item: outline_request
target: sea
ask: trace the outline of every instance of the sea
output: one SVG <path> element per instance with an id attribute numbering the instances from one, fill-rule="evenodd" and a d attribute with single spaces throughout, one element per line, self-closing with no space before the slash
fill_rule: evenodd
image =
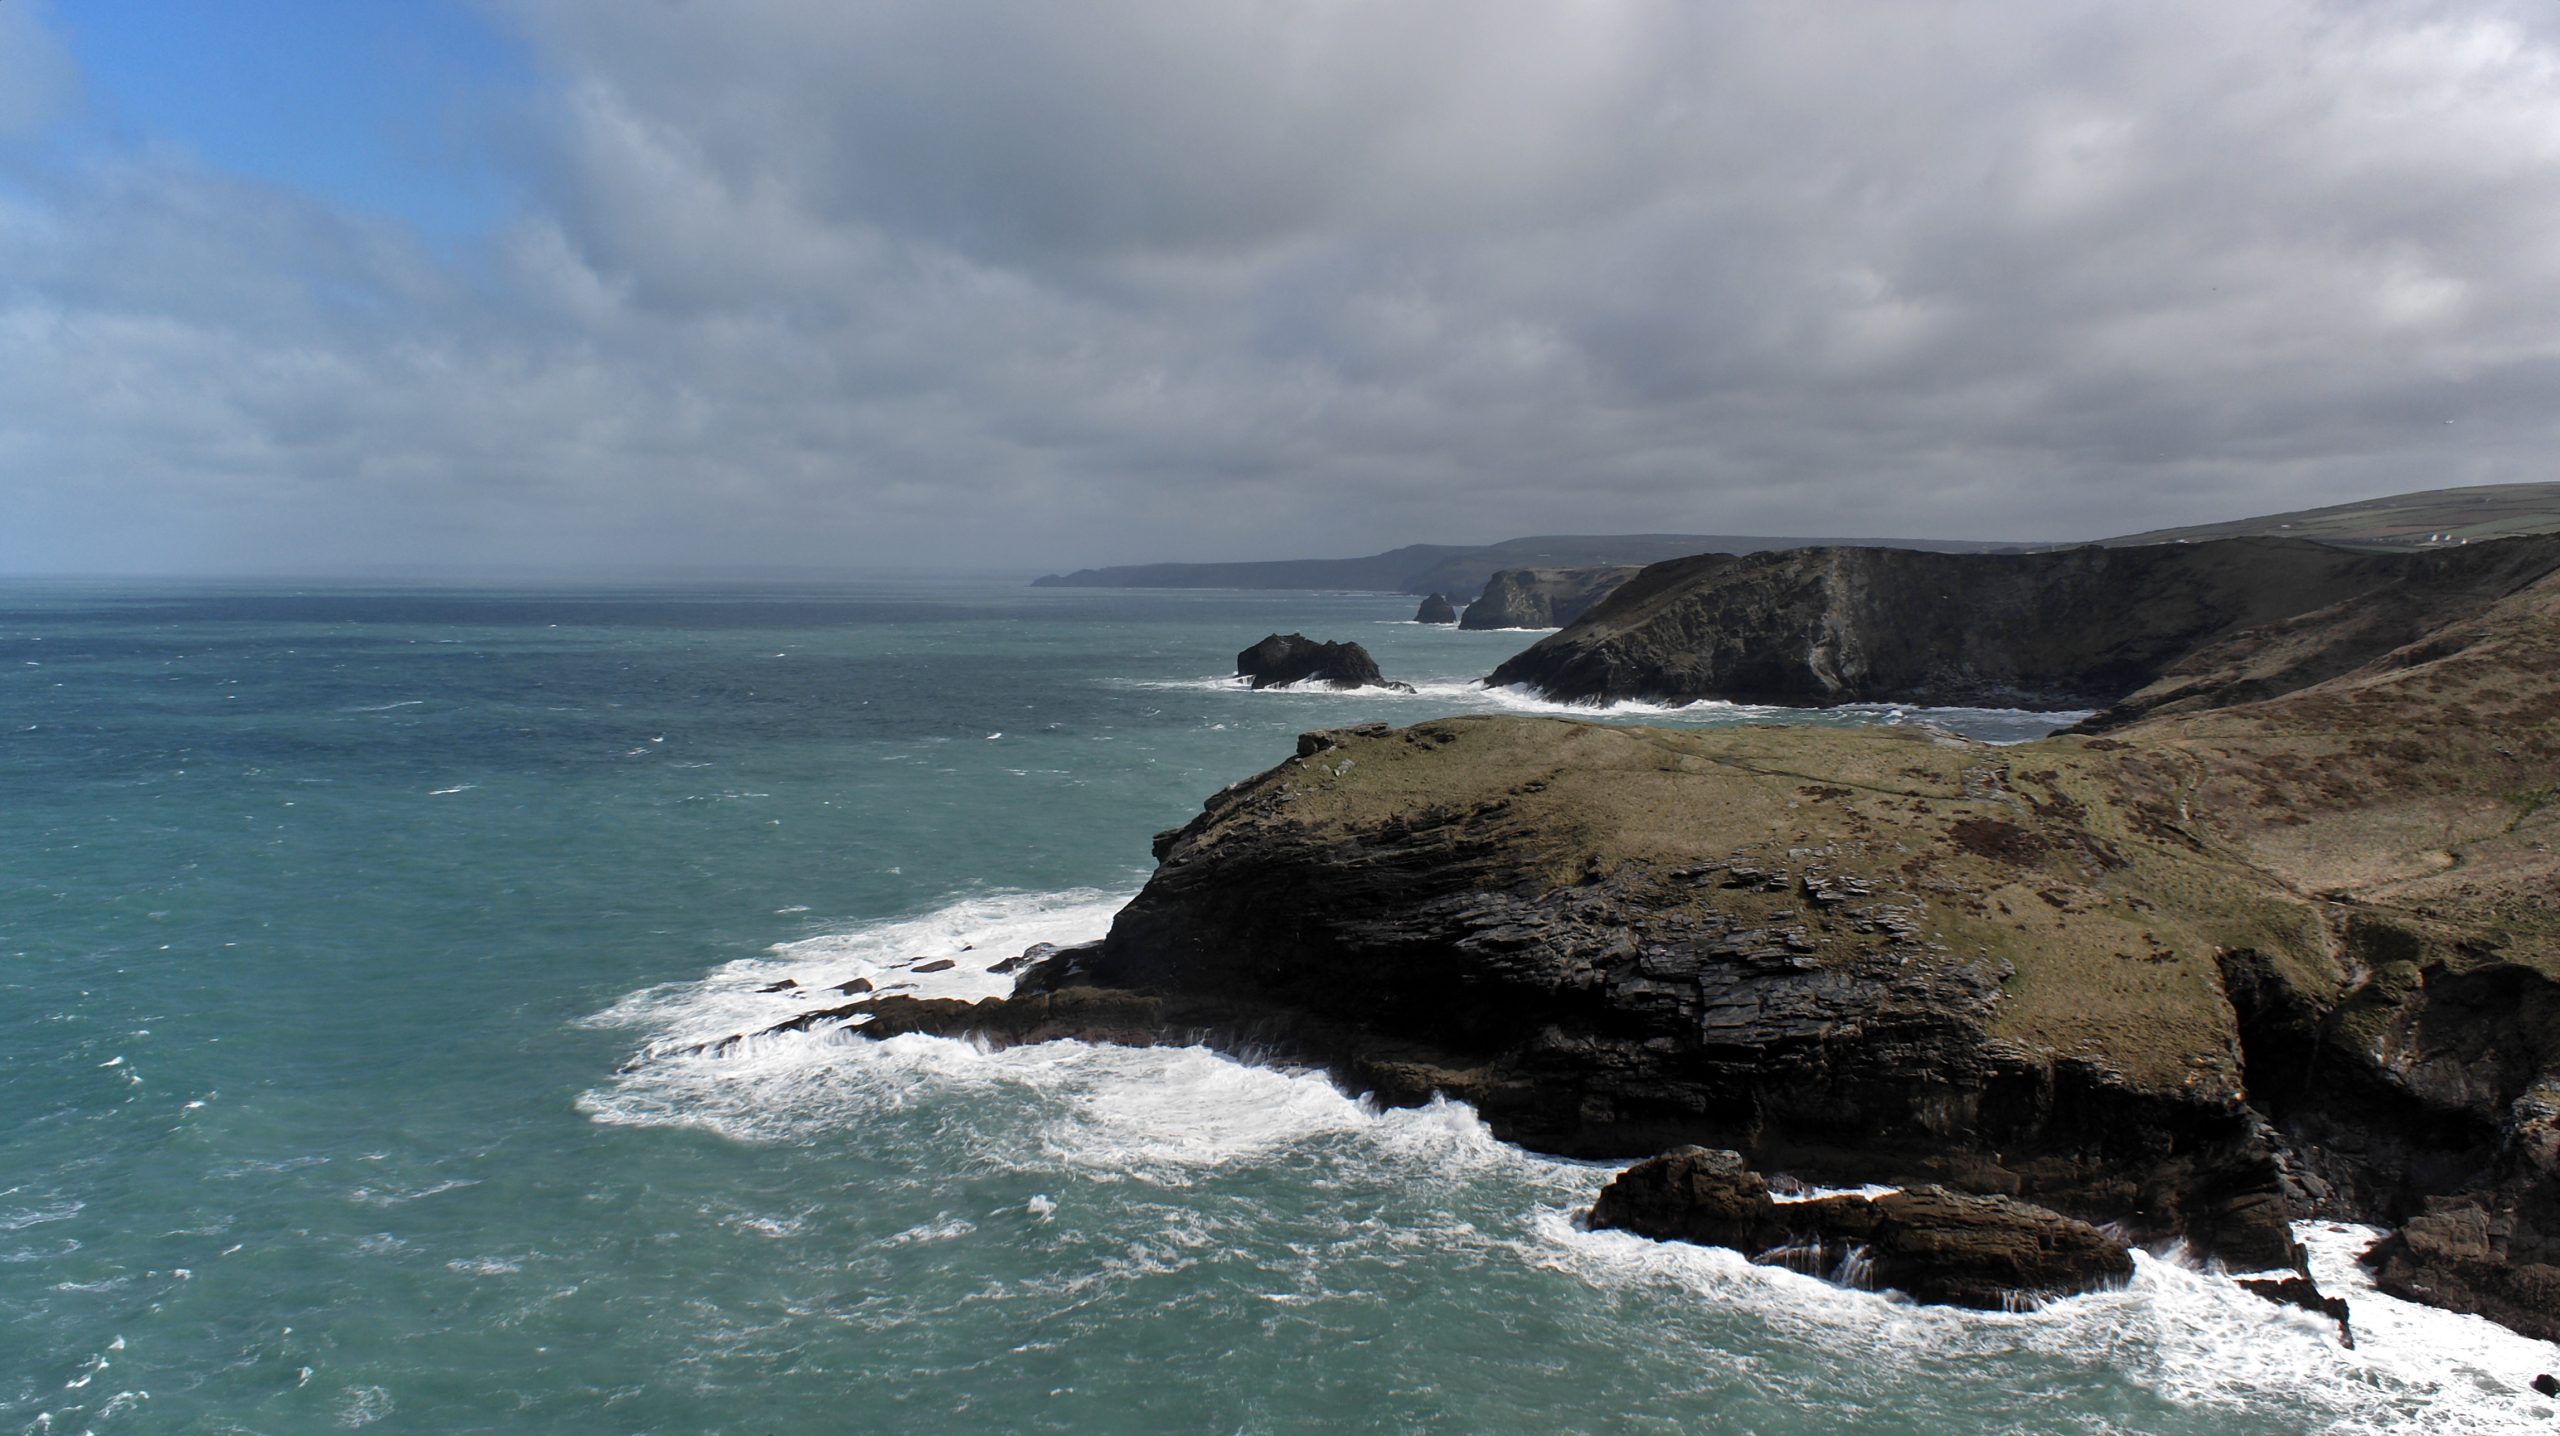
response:
<path id="1" fill-rule="evenodd" d="M 832 1000 L 837 984 L 992 993 L 1001 956 L 1098 935 L 1149 873 L 1148 839 L 1318 726 L 1484 712 L 1555 712 L 1602 721 L 1936 723 L 2002 742 L 2039 735 L 2050 715 L 1920 709 L 1564 708 L 1473 681 L 1533 637 L 1414 625 L 1407 596 L 1032 588 L 1007 575 L 876 576 L 807 583 L 569 586 L 12 582 L 0 586 L 0 1433 L 1654 1432 L 2475 1432 L 2552 1429 L 2560 1409 L 2525 1386 L 2560 1354 L 2488 1323 L 2382 1297 L 2354 1261 L 2372 1230 L 2305 1223 L 2322 1283 L 2352 1300 L 2358 1346 L 2172 1250 L 2142 1254 L 2131 1286 L 2009 1315 L 1922 1307 L 1704 1249 L 1584 1230 L 1580 1217 L 1618 1164 L 1558 1160 L 1497 1142 L 1464 1104 L 1385 1110 L 1325 1079 L 1196 1048 L 1015 1047 L 820 1029 L 723 1045 Z M 1418 694 L 1248 691 L 1231 678 L 1234 652 L 1272 631 L 1360 641 Z"/>

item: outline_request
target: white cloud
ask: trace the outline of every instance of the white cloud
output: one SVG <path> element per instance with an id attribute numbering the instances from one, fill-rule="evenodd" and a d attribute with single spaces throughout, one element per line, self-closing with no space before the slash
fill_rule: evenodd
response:
<path id="1" fill-rule="evenodd" d="M 141 550 L 160 563 L 463 559 L 1083 561 L 1259 551 L 1318 552 L 1569 528 L 2081 536 L 2441 483 L 2537 477 L 2560 420 L 2551 382 L 2560 327 L 2560 52 L 2536 10 L 2483 4 L 2005 5 L 1131 3 L 515 0 L 552 85 L 519 136 L 528 208 L 481 254 L 454 259 L 287 195 L 136 154 L 0 194 L 0 478 L 35 520 L 0 543 L 0 564 Z"/>

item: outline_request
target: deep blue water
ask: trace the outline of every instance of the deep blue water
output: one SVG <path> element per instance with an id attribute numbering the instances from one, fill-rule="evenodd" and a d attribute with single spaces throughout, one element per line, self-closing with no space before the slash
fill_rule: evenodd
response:
<path id="1" fill-rule="evenodd" d="M 1694 1251 L 1574 1229 L 1607 1168 L 1539 1159 L 1495 1144 L 1462 1106 L 1380 1114 L 1320 1081 L 1191 1053 L 774 1039 L 717 1059 L 634 1056 L 766 1024 L 830 981 L 994 954 L 1094 934 L 1146 874 L 1148 836 L 1322 724 L 1535 706 L 1466 684 L 1528 640 L 1407 625 L 1410 598 L 1051 590 L 957 578 L 738 590 L 520 591 L 0 585 L 0 1430 L 785 1432 L 925 1430 L 1251 1431 L 2140 1431 L 2501 1429 L 2550 1419 L 2508 1369 L 2551 1354 L 2476 1323 L 2358 1297 L 2361 1352 L 2175 1261 L 2147 1261 L 2133 1289 L 2012 1317 L 1927 1310 Z M 1288 629 L 1360 640 L 1421 696 L 1246 693 L 1220 681 L 1238 647 Z M 1941 714 L 1988 737 L 2029 736 L 2033 718 Z M 1768 712 L 1698 708 L 1650 720 L 1723 723 Z M 2352 1234 L 2313 1233 L 2339 1262 Z"/>

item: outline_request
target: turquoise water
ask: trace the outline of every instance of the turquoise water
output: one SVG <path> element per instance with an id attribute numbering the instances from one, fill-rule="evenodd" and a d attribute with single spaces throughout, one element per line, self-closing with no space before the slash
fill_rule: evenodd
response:
<path id="1" fill-rule="evenodd" d="M 771 1023 L 844 978 L 953 983 L 1034 940 L 1091 937 L 1145 876 L 1147 839 L 1317 725 L 1538 706 L 1466 684 L 1527 640 L 1408 625 L 1409 598 L 1032 590 L 989 579 L 678 592 L 0 588 L 0 1431 L 806 1432 L 900 1430 L 1677 1432 L 2494 1430 L 2548 1425 L 2552 1405 L 2519 1390 L 2550 1349 L 2355 1290 L 2351 1230 L 2310 1229 L 2332 1281 L 2356 1297 L 2362 1351 L 2172 1259 L 2145 1259 L 2134 1288 L 2013 1317 L 1921 1309 L 1700 1251 L 1574 1228 L 1609 1169 L 1537 1158 L 1494 1143 L 1463 1106 L 1380 1113 L 1314 1079 L 1193 1052 L 772 1038 L 717 1059 L 647 1054 Z M 1265 631 L 1357 638 L 1421 696 L 1245 693 L 1218 676 Z M 2031 717 L 1942 714 L 1987 737 L 2030 736 Z M 1693 724 L 1773 715 L 1707 707 L 1645 717 Z"/>

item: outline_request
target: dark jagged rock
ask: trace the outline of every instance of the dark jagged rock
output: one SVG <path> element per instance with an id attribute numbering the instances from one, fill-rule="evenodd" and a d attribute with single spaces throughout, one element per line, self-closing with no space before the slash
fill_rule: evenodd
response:
<path id="1" fill-rule="evenodd" d="M 1973 555 L 1839 548 L 1679 559 L 1646 568 L 1573 625 L 1500 665 L 1489 682 L 1528 685 L 1562 700 L 1726 700 L 1806 705 L 1883 702 L 2077 709 L 2121 705 L 2109 721 L 2267 698 L 2337 676 L 2423 637 L 2560 568 L 2560 540 L 2540 536 L 2409 554 L 2361 553 L 2298 540 L 2246 538 L 2191 544 Z"/>
<path id="2" fill-rule="evenodd" d="M 2128 1247 L 2096 1228 L 2037 1206 L 2001 1197 L 1970 1196 L 1928 1185 L 1871 1199 L 1852 1195 L 1779 1203 L 1738 1153 L 1691 1147 L 1674 1150 L 1628 1168 L 1603 1189 L 1589 1217 L 1591 1226 L 1741 1250 L 1755 1260 L 1826 1276 L 1859 1270 L 1864 1287 L 1900 1290 L 1920 1301 L 1998 1310 L 2027 1306 L 2048 1298 L 2123 1285 L 2134 1271 Z"/>
<path id="3" fill-rule="evenodd" d="M 2560 1378 L 2548 1373 L 2536 1375 L 2530 1384 L 2532 1390 L 2547 1397 L 2560 1397 Z"/>
<path id="4" fill-rule="evenodd" d="M 2344 1299 L 2323 1294 L 2314 1282 L 2304 1276 L 2291 1276 L 2280 1279 L 2243 1279 L 2238 1285 L 2276 1304 L 2294 1306 L 2335 1321 L 2343 1345 L 2349 1349 L 2355 1347 L 2348 1304 Z"/>
<path id="5" fill-rule="evenodd" d="M 1386 680 L 1365 648 L 1353 642 L 1319 642 L 1296 633 L 1269 636 L 1237 655 L 1236 669 L 1257 690 L 1273 686 L 1312 681 L 1343 689 L 1370 686 L 1412 693 L 1411 686 Z"/>
<path id="6" fill-rule="evenodd" d="M 1756 1253 L 1777 1243 L 1776 1207 L 1768 1182 L 1736 1152 L 1685 1145 L 1639 1163 L 1618 1174 L 1600 1193 L 1588 1218 L 1593 1228 L 1625 1230 L 1659 1240 L 1674 1239 Z"/>
<path id="7" fill-rule="evenodd" d="M 1440 625 L 1457 624 L 1459 615 L 1446 595 L 1435 591 L 1427 596 L 1419 606 L 1415 619 L 1417 623 Z"/>
<path id="8" fill-rule="evenodd" d="M 1488 578 L 1478 599 L 1469 605 L 1459 625 L 1470 630 L 1556 628 L 1574 621 L 1641 570 L 1632 566 L 1514 569 L 1499 571 Z"/>

